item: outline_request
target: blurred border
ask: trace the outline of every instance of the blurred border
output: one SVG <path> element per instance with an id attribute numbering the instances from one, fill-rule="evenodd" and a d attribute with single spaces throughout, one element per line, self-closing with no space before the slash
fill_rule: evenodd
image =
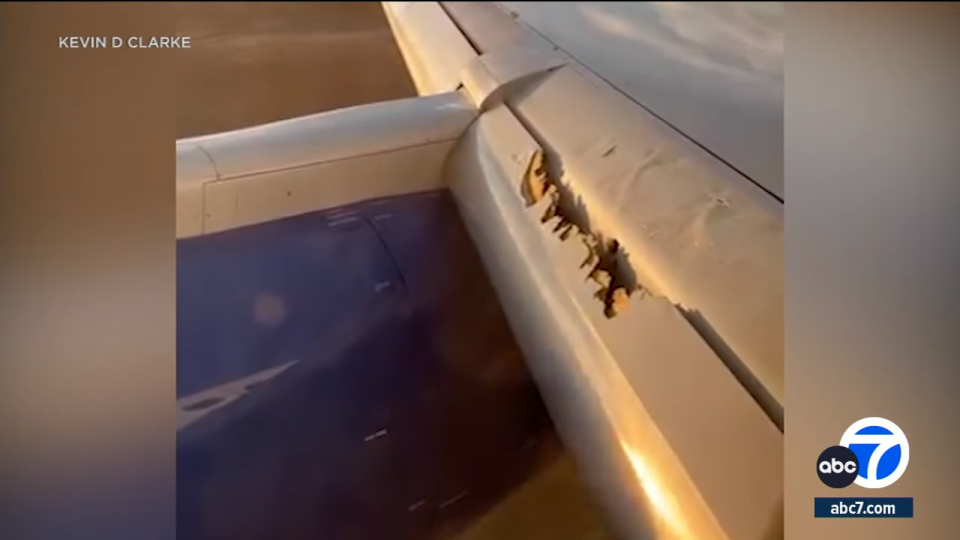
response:
<path id="1" fill-rule="evenodd" d="M 960 269 L 960 165 L 958 161 L 958 6 L 950 3 L 822 4 L 788 5 L 786 79 L 787 301 L 786 538 L 944 538 L 960 528 L 954 504 L 960 447 L 955 414 L 960 408 L 960 332 L 955 331 Z M 175 36 L 175 4 L 0 3 L 0 404 L 1 537 L 15 539 L 174 538 L 174 427 L 175 305 L 174 226 L 175 50 L 58 50 L 58 36 Z M 916 497 L 916 518 L 901 520 L 814 520 L 813 497 L 834 495 L 814 476 L 815 457 L 858 418 L 877 415 L 896 421 L 911 440 L 911 463 L 904 477 L 881 495 Z M 857 488 L 847 488 L 844 496 L 880 496 Z"/>
<path id="2" fill-rule="evenodd" d="M 960 270 L 960 173 L 958 145 L 960 6 L 953 3 L 790 3 L 787 7 L 785 87 L 786 277 L 786 366 L 785 527 L 787 539 L 934 539 L 955 537 L 960 525 L 954 499 L 960 477 L 957 413 L 960 409 L 960 333 L 956 329 Z M 901 426 L 910 443 L 910 463 L 902 479 L 886 489 L 868 490 L 855 486 L 835 491 L 821 484 L 814 470 L 817 457 L 824 448 L 838 443 L 845 429 L 857 419 L 882 416 Z M 813 519 L 814 497 L 914 497 L 916 511 L 913 519 Z"/>
<path id="3" fill-rule="evenodd" d="M 176 101 L 175 50 L 59 49 L 59 36 L 176 36 L 174 3 L 1 3 L 0 8 L 0 292 L 0 501 L 0 538 L 34 540 L 95 538 L 170 539 L 175 537 L 175 282 L 174 203 Z"/>

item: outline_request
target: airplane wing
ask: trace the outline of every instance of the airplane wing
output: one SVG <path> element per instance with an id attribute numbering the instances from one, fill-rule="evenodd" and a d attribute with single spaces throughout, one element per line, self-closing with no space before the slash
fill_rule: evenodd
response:
<path id="1" fill-rule="evenodd" d="M 177 235 L 184 243 L 322 212 L 324 228 L 358 212 L 337 210 L 428 191 L 450 193 L 557 429 L 586 480 L 621 534 L 629 538 L 760 539 L 782 530 L 783 448 L 783 261 L 782 182 L 763 175 L 773 167 L 750 159 L 749 145 L 721 143 L 738 135 L 738 124 L 704 126 L 643 101 L 654 86 L 631 88 L 591 62 L 590 40 L 560 42 L 569 32 L 543 9 L 475 2 L 383 2 L 383 8 L 420 97 L 353 107 L 228 133 L 177 141 Z M 278 358 L 275 365 L 252 365 L 190 385 L 190 395 L 300 358 Z M 588 18 L 615 29 L 631 21 L 625 13 L 589 12 Z M 374 236 L 358 232 L 350 244 L 374 251 Z M 402 272 L 385 271 L 370 284 L 403 281 Z M 341 298 L 344 306 L 376 305 L 372 297 Z M 356 283 L 346 274 L 337 283 Z"/>
<path id="2" fill-rule="evenodd" d="M 547 6 L 537 2 L 501 2 L 550 41 L 561 47 L 584 67 L 716 157 L 762 187 L 775 198 L 783 200 L 783 40 L 783 2 L 564 2 Z"/>

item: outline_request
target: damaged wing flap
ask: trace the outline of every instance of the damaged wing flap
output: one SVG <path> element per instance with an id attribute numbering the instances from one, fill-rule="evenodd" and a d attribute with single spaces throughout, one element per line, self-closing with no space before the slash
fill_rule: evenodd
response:
<path id="1" fill-rule="evenodd" d="M 521 185 L 521 193 L 528 208 L 540 215 L 539 222 L 563 242 L 572 241 L 581 243 L 585 249 L 584 259 L 579 268 L 588 269 L 586 279 L 601 287 L 592 295 L 603 304 L 605 317 L 612 318 L 626 309 L 631 293 L 640 289 L 631 283 L 619 262 L 622 258 L 622 247 L 616 239 L 603 239 L 590 231 L 573 217 L 571 212 L 565 210 L 567 201 L 558 186 L 549 179 L 543 151 L 538 149 L 531 157 Z"/>

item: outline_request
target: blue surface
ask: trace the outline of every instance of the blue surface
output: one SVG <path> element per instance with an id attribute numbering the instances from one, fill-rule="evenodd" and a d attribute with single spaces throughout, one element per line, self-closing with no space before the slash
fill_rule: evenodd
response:
<path id="1" fill-rule="evenodd" d="M 828 498 L 816 497 L 814 501 L 814 517 L 819 518 L 914 518 L 914 499 L 901 497 L 866 497 Z"/>
<path id="2" fill-rule="evenodd" d="M 295 361 L 290 367 L 178 431 L 178 539 L 328 539 L 425 538 L 439 529 L 465 523 L 529 474 L 537 461 L 536 441 L 549 432 L 549 422 L 477 256 L 448 193 L 438 192 L 375 201 L 178 242 L 177 395 L 180 406 L 208 390 Z"/>

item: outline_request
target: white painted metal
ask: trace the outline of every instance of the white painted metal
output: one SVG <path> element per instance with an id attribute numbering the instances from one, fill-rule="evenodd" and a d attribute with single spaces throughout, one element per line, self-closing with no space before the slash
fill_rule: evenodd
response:
<path id="1" fill-rule="evenodd" d="M 535 128 L 563 169 L 560 181 L 581 197 L 593 228 L 619 240 L 625 248 L 641 285 L 697 313 L 703 324 L 709 326 L 749 377 L 755 378 L 769 407 L 782 411 L 783 395 L 783 231 L 781 218 L 757 202 L 763 195 L 752 192 L 756 189 L 694 146 L 672 135 L 645 112 L 600 90 L 570 68 L 562 68 L 531 90 L 508 99 L 519 117 Z M 573 118 L 556 111 L 578 111 Z"/>
<path id="2" fill-rule="evenodd" d="M 625 314 L 607 320 L 581 265 L 587 251 L 575 238 L 562 241 L 538 220 L 544 208 L 525 209 L 519 192 L 527 161 L 538 146 L 506 108 L 500 106 L 481 116 L 460 142 L 446 168 L 451 187 L 515 332 L 564 438 L 626 538 L 643 538 L 655 530 L 658 538 L 760 538 L 775 527 L 782 489 L 782 435 L 707 345 L 665 298 L 652 296 L 634 298 Z M 638 514 L 638 505 L 650 515 Z"/>
<path id="3" fill-rule="evenodd" d="M 504 84 L 488 73 L 475 77 L 477 61 L 464 74 L 465 87 L 485 111 L 459 144 L 447 166 L 449 182 L 561 433 L 623 532 L 636 538 L 764 538 L 782 528 L 782 435 L 767 414 L 782 422 L 783 358 L 782 204 L 567 56 L 566 64 L 527 84 Z M 592 230 L 623 243 L 639 282 L 653 297 L 633 297 L 625 315 L 606 320 L 583 281 L 582 253 L 545 233 L 533 211 L 521 208 L 520 183 L 531 153 L 538 147 L 546 152 L 551 176 L 580 199 Z M 490 3 L 443 3 L 482 58 L 507 58 L 520 42 L 542 51 L 544 40 Z M 431 47 L 444 47 L 436 40 L 407 51 L 408 63 L 429 62 Z M 499 91 L 506 107 L 488 97 Z M 684 309 L 693 325 L 679 314 Z"/>
<path id="4" fill-rule="evenodd" d="M 516 15 L 621 90 L 668 121 L 783 198 L 783 98 L 784 2 L 588 2 L 500 2 L 514 11 Z"/>
<path id="5" fill-rule="evenodd" d="M 461 75 L 464 88 L 480 111 L 484 111 L 496 104 L 518 86 L 565 64 L 566 59 L 550 46 L 537 47 L 533 44 L 515 43 L 509 46 L 475 57 Z"/>
<path id="6" fill-rule="evenodd" d="M 318 163 L 455 139 L 476 114 L 459 93 L 452 92 L 424 99 L 410 98 L 346 108 L 229 132 L 178 141 L 178 147 L 201 146 L 214 162 L 220 181 L 265 171 L 305 166 Z"/>
<path id="7" fill-rule="evenodd" d="M 176 232 L 177 238 L 192 236 L 202 234 L 203 229 L 204 211 L 203 187 L 205 183 L 215 181 L 218 177 L 212 161 L 198 145 L 182 145 L 178 143 L 177 148 L 176 216 Z"/>
<path id="8" fill-rule="evenodd" d="M 429 95 L 456 90 L 461 84 L 460 73 L 477 54 L 442 9 L 438 2 L 391 2 L 384 4 L 385 13 L 409 72 L 420 95 Z M 430 45 L 442 43 L 440 47 Z"/>
<path id="9" fill-rule="evenodd" d="M 590 321 L 587 311 L 600 310 L 597 302 L 581 304 L 571 288 L 587 287 L 586 279 L 569 280 L 560 266 L 579 264 L 580 259 L 551 254 L 544 227 L 531 218 L 519 195 L 527 159 L 539 147 L 502 105 L 482 116 L 466 134 L 447 165 L 451 187 L 503 305 L 562 436 L 581 468 L 591 473 L 584 476 L 614 518 L 613 523 L 626 538 L 673 537 L 662 513 L 671 512 L 672 527 L 699 533 L 698 538 L 722 538 L 718 525 L 657 427 Z M 643 488 L 669 493 L 656 502 L 649 500 Z M 630 457 L 643 468 L 636 471 Z M 642 474 L 644 487 L 636 480 Z"/>
<path id="10" fill-rule="evenodd" d="M 630 254 L 630 261 L 642 285 L 687 308 L 704 331 L 776 418 L 782 417 L 783 389 L 783 330 L 782 205 L 737 173 L 680 135 L 598 78 L 587 76 L 569 56 L 567 65 L 527 88 L 514 91 L 506 100 L 520 120 L 533 129 L 555 163 L 554 174 L 585 202 L 592 228 L 620 240 Z M 443 3 L 480 53 L 487 55 L 525 41 L 540 47 L 543 41 L 493 3 Z"/>
<path id="11" fill-rule="evenodd" d="M 442 188 L 441 166 L 453 143 L 475 116 L 475 110 L 459 92 L 399 100 L 356 107 L 225 133 L 177 141 L 178 177 L 177 182 L 178 238 L 224 230 L 378 197 Z"/>

